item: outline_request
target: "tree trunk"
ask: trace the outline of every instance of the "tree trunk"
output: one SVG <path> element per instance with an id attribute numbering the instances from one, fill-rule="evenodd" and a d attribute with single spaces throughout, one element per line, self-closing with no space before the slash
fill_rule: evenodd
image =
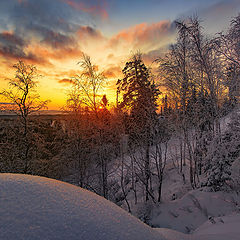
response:
<path id="1" fill-rule="evenodd" d="M 145 184 L 146 198 L 146 203 L 149 199 L 149 188 L 150 172 L 150 143 L 148 138 L 146 148 L 145 164 L 145 182 L 146 180 Z"/>

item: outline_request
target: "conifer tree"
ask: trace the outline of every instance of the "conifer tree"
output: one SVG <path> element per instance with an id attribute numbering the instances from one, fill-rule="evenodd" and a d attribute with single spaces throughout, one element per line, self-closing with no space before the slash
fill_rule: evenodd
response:
<path id="1" fill-rule="evenodd" d="M 232 180 L 231 175 L 231 167 L 234 161 L 237 161 L 240 155 L 240 117 L 239 113 L 235 113 L 232 117 L 232 119 L 228 126 L 227 130 L 220 138 L 219 136 L 214 139 L 213 140 L 208 149 L 208 165 L 209 169 L 208 170 L 208 174 L 207 185 L 212 187 L 214 191 L 218 191 L 224 189 L 227 185 L 228 181 Z"/>
<path id="2" fill-rule="evenodd" d="M 141 54 L 135 54 L 129 62 L 128 61 L 122 71 L 124 76 L 125 77 L 117 82 L 118 92 L 123 94 L 123 99 L 119 106 L 129 112 L 130 122 L 129 132 L 132 143 L 137 145 L 141 144 L 145 150 L 144 165 L 144 180 L 146 195 L 146 201 L 149 200 L 150 163 L 150 148 L 151 140 L 153 137 L 154 128 L 157 118 L 156 110 L 157 106 L 156 102 L 159 94 L 160 93 L 151 77 L 151 72 L 145 65 L 142 59 Z"/>

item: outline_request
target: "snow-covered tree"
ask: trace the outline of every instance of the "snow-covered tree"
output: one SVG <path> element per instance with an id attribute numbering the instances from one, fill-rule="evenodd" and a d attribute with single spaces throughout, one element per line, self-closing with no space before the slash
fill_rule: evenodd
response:
<path id="1" fill-rule="evenodd" d="M 141 54 L 135 54 L 129 62 L 127 62 L 122 72 L 125 77 L 117 82 L 118 92 L 123 94 L 123 99 L 119 106 L 124 109 L 129 113 L 129 128 L 130 139 L 132 143 L 141 147 L 145 151 L 143 159 L 144 164 L 142 169 L 144 173 L 143 182 L 145 186 L 146 198 L 146 202 L 149 198 L 150 170 L 150 147 L 152 140 L 154 127 L 157 120 L 157 113 L 156 115 L 157 106 L 156 102 L 159 94 L 160 93 L 151 77 L 151 73 L 149 69 L 144 65 Z"/>
<path id="2" fill-rule="evenodd" d="M 215 192 L 222 189 L 228 185 L 228 181 L 232 180 L 231 175 L 231 167 L 233 163 L 239 159 L 240 153 L 240 113 L 234 113 L 226 131 L 223 135 L 218 137 L 214 138 L 208 149 L 208 157 L 207 155 L 208 163 L 208 168 L 209 166 L 208 172 L 207 185 L 212 187 Z"/>
<path id="3" fill-rule="evenodd" d="M 228 94 L 229 102 L 231 105 L 235 105 L 239 99 L 240 95 L 240 81 L 239 77 L 240 69 L 240 14 L 237 14 L 239 15 L 234 18 L 233 18 L 230 24 L 230 27 L 226 33 L 220 32 L 219 37 L 216 42 L 217 48 L 216 47 L 217 50 L 223 58 L 226 66 L 226 73 L 227 77 L 225 83 L 228 89 Z"/>

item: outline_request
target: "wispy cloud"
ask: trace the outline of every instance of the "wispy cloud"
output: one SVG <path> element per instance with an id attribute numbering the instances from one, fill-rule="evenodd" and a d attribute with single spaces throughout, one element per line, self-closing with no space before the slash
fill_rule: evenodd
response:
<path id="1" fill-rule="evenodd" d="M 159 22 L 150 24 L 144 23 L 139 24 L 122 31 L 117 34 L 111 38 L 110 42 L 110 46 L 112 47 L 116 46 L 116 47 L 120 44 L 127 44 L 132 46 L 136 49 L 139 48 L 143 49 L 147 48 L 151 45 L 153 48 L 166 38 L 173 36 L 175 29 L 174 25 L 169 21 L 161 21 Z"/>
<path id="2" fill-rule="evenodd" d="M 110 78 L 117 78 L 121 75 L 122 71 L 120 67 L 121 66 L 113 65 L 112 64 L 106 68 L 103 73 L 105 77 Z"/>
<path id="3" fill-rule="evenodd" d="M 201 12 L 200 10 L 200 14 L 206 17 L 213 17 L 211 16 L 219 17 L 219 18 L 225 15 L 228 15 L 228 13 L 233 13 L 235 9 L 236 10 L 240 9 L 240 4 L 239 0 L 222 0 L 213 4 L 209 7 L 207 8 L 203 8 L 203 9 Z M 231 17 L 235 17 L 233 16 L 228 16 Z"/>
<path id="4" fill-rule="evenodd" d="M 106 2 L 104 1 L 86 1 L 68 0 L 61 0 L 64 2 L 74 9 L 76 10 L 85 12 L 95 16 L 100 16 L 103 20 L 108 19 L 108 13 L 106 9 Z"/>
<path id="5" fill-rule="evenodd" d="M 71 79 L 63 78 L 65 79 L 58 80 L 58 83 L 68 85 L 73 84 L 73 80 Z"/>

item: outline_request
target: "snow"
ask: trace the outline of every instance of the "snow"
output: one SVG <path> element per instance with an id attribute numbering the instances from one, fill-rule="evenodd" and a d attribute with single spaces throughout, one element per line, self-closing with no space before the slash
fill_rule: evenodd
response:
<path id="1" fill-rule="evenodd" d="M 231 167 L 231 176 L 234 181 L 235 183 L 236 181 L 236 186 L 237 184 L 239 189 L 240 185 L 240 181 L 239 183 L 240 179 L 239 177 L 240 175 L 240 157 L 234 161 Z"/>
<path id="2" fill-rule="evenodd" d="M 191 233 L 200 226 L 211 218 L 226 216 L 239 211 L 240 196 L 236 194 L 223 192 L 208 192 L 206 187 L 202 189 L 193 190 L 188 193 L 181 198 L 167 203 L 163 203 L 159 205 L 159 206 L 152 210 L 152 214 L 150 224 L 153 226 L 157 227 L 174 229 L 183 233 Z"/>
<path id="3" fill-rule="evenodd" d="M 204 224 L 194 231 L 194 235 L 197 239 L 201 237 L 207 239 L 207 237 L 211 236 L 213 238 L 211 239 L 222 240 L 230 239 L 233 240 L 239 240 L 240 232 L 240 214 L 234 214 L 222 217 L 214 218 L 214 222 L 208 221 L 204 223 Z"/>
<path id="4" fill-rule="evenodd" d="M 209 192 L 204 189 L 190 191 L 180 199 L 161 204 L 158 208 L 153 209 L 153 214 L 151 224 L 157 223 L 161 228 L 151 228 L 138 220 L 119 207 L 105 199 L 93 193 L 73 185 L 55 180 L 42 177 L 17 174 L 0 174 L 0 239 L 9 240 L 41 240 L 61 240 L 65 239 L 78 240 L 190 240 L 239 240 L 240 230 L 239 197 L 233 193 L 219 192 Z M 191 234 L 186 234 L 187 227 L 191 232 Z"/>
<path id="5" fill-rule="evenodd" d="M 184 234 L 173 230 L 161 228 L 157 229 L 158 232 L 169 240 L 239 240 L 240 232 L 240 214 L 233 214 L 227 216 L 214 218 L 214 221 L 207 221 L 203 224 L 191 234 Z"/>
<path id="6" fill-rule="evenodd" d="M 156 230 L 149 227 L 114 204 L 95 194 L 72 185 L 51 179 L 35 176 L 16 174 L 0 174 L 0 239 L 9 240 L 29 240 L 36 240 L 40 239 L 49 240 L 74 239 L 95 240 L 149 240 L 165 240 L 166 238 Z"/>

